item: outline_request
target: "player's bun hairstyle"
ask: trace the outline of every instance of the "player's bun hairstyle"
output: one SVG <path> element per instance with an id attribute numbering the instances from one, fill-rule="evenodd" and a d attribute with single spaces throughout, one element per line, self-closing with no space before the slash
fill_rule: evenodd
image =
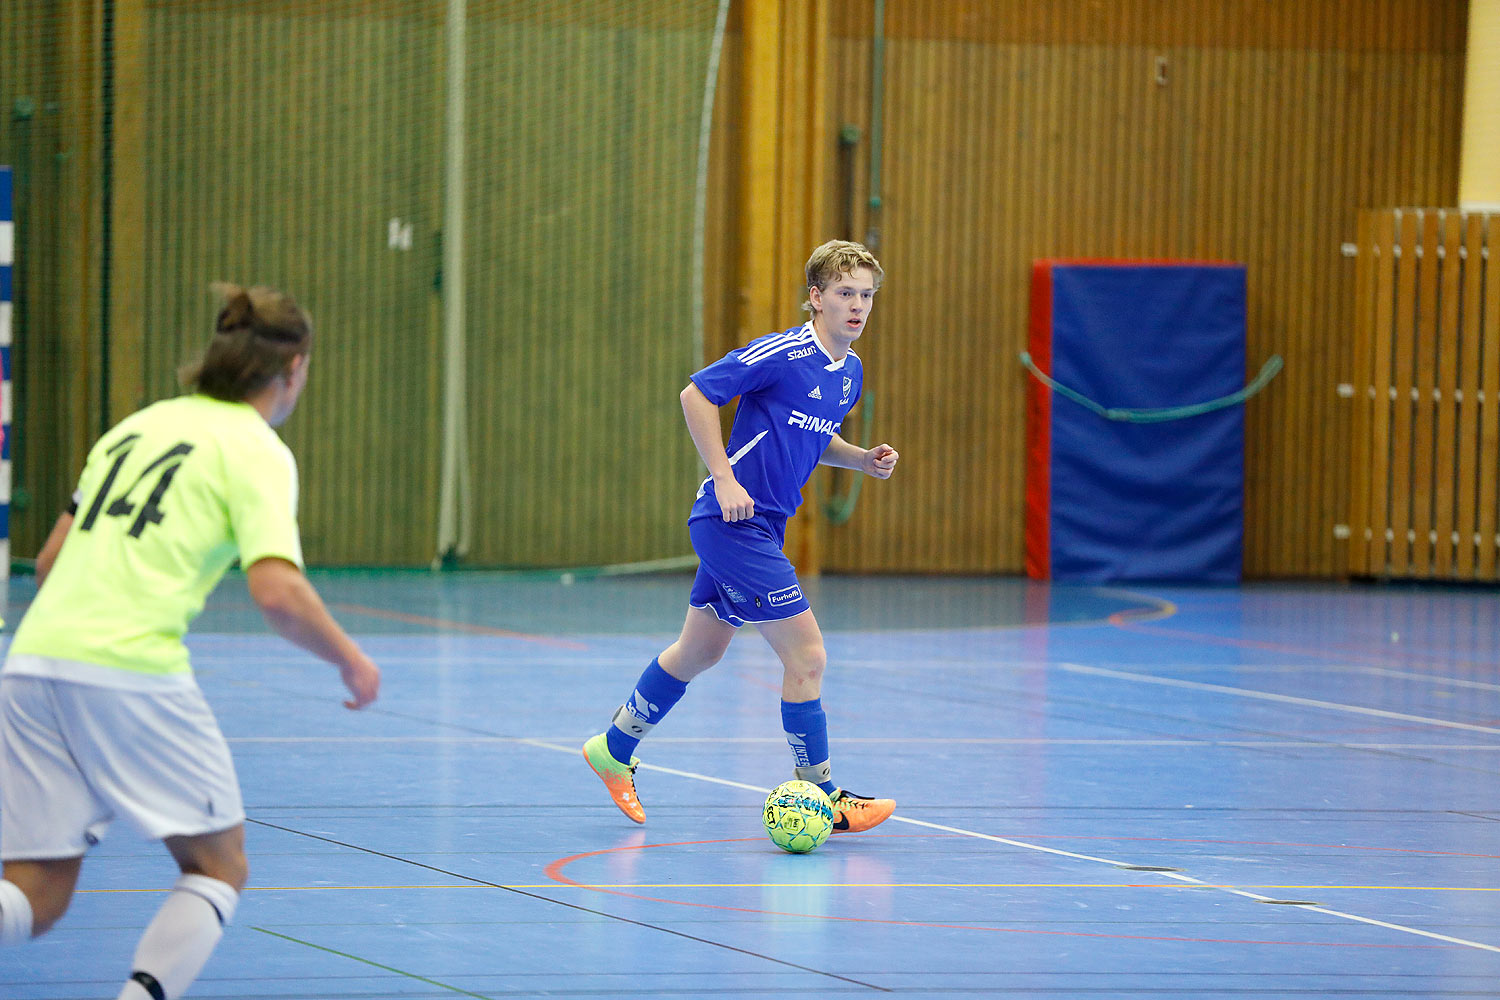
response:
<path id="1" fill-rule="evenodd" d="M 850 274 L 861 267 L 872 270 L 876 289 L 880 287 L 883 276 L 883 270 L 874 255 L 863 245 L 855 242 L 839 240 L 834 240 L 825 243 L 815 249 L 809 258 L 805 268 L 807 288 L 817 287 L 821 291 L 841 275 Z M 802 304 L 803 311 L 813 312 L 810 298 Z"/>
<path id="2" fill-rule="evenodd" d="M 310 353 L 313 333 L 311 318 L 289 295 L 265 286 L 246 287 L 219 281 L 211 286 L 223 301 L 215 322 L 215 334 L 201 359 L 183 367 L 178 374 L 184 387 L 226 402 L 244 401 L 286 371 L 293 358 Z"/>

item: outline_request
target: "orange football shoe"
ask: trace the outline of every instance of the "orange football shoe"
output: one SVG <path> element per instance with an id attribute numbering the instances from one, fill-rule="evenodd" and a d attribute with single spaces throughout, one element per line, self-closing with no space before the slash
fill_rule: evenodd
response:
<path id="1" fill-rule="evenodd" d="M 645 812 L 636 792 L 633 776 L 640 759 L 633 757 L 628 764 L 617 761 L 609 751 L 606 734 L 601 733 L 588 740 L 581 750 L 589 765 L 604 783 L 616 805 L 630 820 L 642 825 L 645 821 Z"/>
<path id="2" fill-rule="evenodd" d="M 841 788 L 830 797 L 834 813 L 833 832 L 862 832 L 877 826 L 891 816 L 896 806 L 894 799 L 861 797 Z"/>

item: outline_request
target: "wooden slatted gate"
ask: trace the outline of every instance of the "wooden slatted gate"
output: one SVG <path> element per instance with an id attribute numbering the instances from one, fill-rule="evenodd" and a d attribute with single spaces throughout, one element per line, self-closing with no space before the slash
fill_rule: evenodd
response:
<path id="1" fill-rule="evenodd" d="M 1349 520 L 1339 531 L 1348 541 L 1348 573 L 1381 577 L 1497 581 L 1497 477 L 1500 473 L 1500 251 L 1500 215 L 1466 214 L 1455 209 L 1405 208 L 1363 211 L 1359 215 L 1353 381 L 1340 389 L 1353 403 Z"/>

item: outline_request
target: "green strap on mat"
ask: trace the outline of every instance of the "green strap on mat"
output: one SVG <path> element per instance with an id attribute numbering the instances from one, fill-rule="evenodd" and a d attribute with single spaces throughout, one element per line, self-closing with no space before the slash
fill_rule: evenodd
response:
<path id="1" fill-rule="evenodd" d="M 1107 408 L 1076 391 L 1055 381 L 1036 366 L 1028 352 L 1022 352 L 1019 356 L 1022 363 L 1033 376 L 1052 390 L 1108 420 L 1133 423 L 1152 423 L 1184 419 L 1242 403 L 1262 390 L 1283 368 L 1283 358 L 1279 355 L 1270 356 L 1254 379 L 1242 389 L 1234 393 L 1201 403 L 1161 408 Z"/>

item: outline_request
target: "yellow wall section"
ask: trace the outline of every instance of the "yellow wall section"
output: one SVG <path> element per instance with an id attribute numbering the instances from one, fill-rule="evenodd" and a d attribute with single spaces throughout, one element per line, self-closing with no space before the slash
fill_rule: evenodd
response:
<path id="1" fill-rule="evenodd" d="M 1467 211 L 1500 211 L 1500 0 L 1471 0 L 1469 16 L 1468 52 L 1466 71 L 1462 153 L 1459 190 L 1461 204 Z"/>

